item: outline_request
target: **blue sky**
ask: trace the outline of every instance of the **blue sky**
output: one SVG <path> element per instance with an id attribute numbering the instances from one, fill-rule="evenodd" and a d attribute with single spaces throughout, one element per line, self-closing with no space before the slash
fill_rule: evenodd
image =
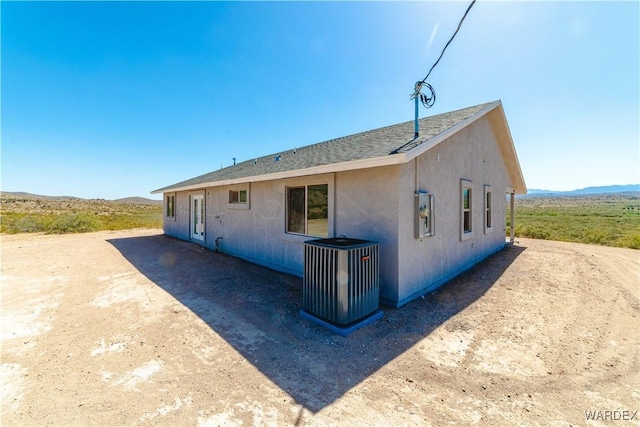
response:
<path id="1" fill-rule="evenodd" d="M 413 102 L 409 100 L 415 82 L 423 78 L 451 36 L 468 2 L 283 2 L 182 2 L 1 2 L 1 140 L 2 190 L 109 199 L 136 195 L 149 196 L 149 191 L 232 164 L 232 157 L 239 161 L 413 119 Z M 419 111 L 424 117 L 501 98 L 528 187 L 558 190 L 640 182 L 639 65 L 639 2 L 476 2 L 459 32 L 428 80 L 438 94 L 435 107 Z"/>

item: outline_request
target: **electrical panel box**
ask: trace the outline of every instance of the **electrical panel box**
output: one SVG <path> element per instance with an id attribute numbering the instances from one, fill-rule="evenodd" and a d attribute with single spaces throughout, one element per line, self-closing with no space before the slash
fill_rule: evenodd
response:
<path id="1" fill-rule="evenodd" d="M 435 200 L 434 196 L 420 191 L 415 193 L 415 238 L 418 239 L 435 235 L 435 230 L 434 226 L 435 224 L 434 218 L 435 208 Z"/>

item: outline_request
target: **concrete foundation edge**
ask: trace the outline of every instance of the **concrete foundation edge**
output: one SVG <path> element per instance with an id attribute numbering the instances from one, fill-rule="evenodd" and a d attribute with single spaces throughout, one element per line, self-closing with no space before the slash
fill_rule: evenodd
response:
<path id="1" fill-rule="evenodd" d="M 486 259 L 490 256 L 502 250 L 506 247 L 506 243 L 495 248 L 491 251 L 483 255 L 482 257 L 464 265 L 460 268 L 436 281 L 426 286 L 420 290 L 398 301 L 388 299 L 384 297 L 380 297 L 380 302 L 384 305 L 391 307 L 398 308 L 428 293 L 433 291 Z"/>
<path id="2" fill-rule="evenodd" d="M 304 310 L 300 310 L 299 314 L 302 317 L 328 329 L 334 333 L 345 337 L 347 336 L 356 330 L 370 324 L 383 317 L 383 311 L 379 309 L 369 315 L 358 321 L 347 326 L 341 327 L 326 321 Z"/>

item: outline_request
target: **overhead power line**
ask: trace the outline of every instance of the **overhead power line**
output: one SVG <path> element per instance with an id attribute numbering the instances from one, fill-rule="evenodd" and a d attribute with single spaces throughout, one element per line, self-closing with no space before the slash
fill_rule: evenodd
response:
<path id="1" fill-rule="evenodd" d="M 462 25 L 467 15 L 477 0 L 472 0 L 461 19 L 455 31 L 442 50 L 438 58 L 432 66 L 424 79 L 416 83 L 413 94 L 411 95 L 410 99 L 419 99 L 425 108 L 430 108 L 435 102 L 435 92 L 432 86 L 425 82 L 426 81 L 435 67 L 443 56 L 447 48 L 456 36 Z M 420 92 L 424 84 L 431 93 L 430 97 Z"/>
<path id="2" fill-rule="evenodd" d="M 434 63 L 429 71 L 425 77 L 422 81 L 422 83 L 425 83 L 429 76 L 440 60 L 443 56 L 445 51 L 457 34 L 460 29 L 463 22 L 469 12 L 477 0 L 472 0 L 465 12 L 458 25 L 455 31 L 449 40 L 444 47 L 435 63 Z"/>

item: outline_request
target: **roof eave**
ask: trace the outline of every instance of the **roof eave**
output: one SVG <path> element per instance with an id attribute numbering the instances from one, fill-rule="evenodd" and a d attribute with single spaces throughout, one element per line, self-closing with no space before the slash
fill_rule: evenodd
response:
<path id="1" fill-rule="evenodd" d="M 292 178 L 296 177 L 339 172 L 376 167 L 403 164 L 423 154 L 455 134 L 477 120 L 487 115 L 496 136 L 501 152 L 506 163 L 512 189 L 518 194 L 527 194 L 527 189 L 517 156 L 511 134 L 501 101 L 497 100 L 489 104 L 481 110 L 443 132 L 427 140 L 407 152 L 382 156 L 368 159 L 363 159 L 304 168 L 216 181 L 211 181 L 188 185 L 169 186 L 152 191 L 151 194 L 157 194 L 171 192 L 196 190 L 218 186 Z"/>
<path id="2" fill-rule="evenodd" d="M 367 159 L 363 159 L 331 164 L 315 166 L 307 168 L 264 174 L 210 182 L 204 182 L 185 186 L 167 187 L 162 188 L 152 191 L 151 194 L 158 194 L 170 192 L 189 191 L 213 187 L 251 182 L 258 182 L 299 177 L 304 176 L 314 175 L 339 172 L 376 167 L 402 164 L 408 161 L 406 153 L 400 153 L 398 154 L 389 155 Z"/>

